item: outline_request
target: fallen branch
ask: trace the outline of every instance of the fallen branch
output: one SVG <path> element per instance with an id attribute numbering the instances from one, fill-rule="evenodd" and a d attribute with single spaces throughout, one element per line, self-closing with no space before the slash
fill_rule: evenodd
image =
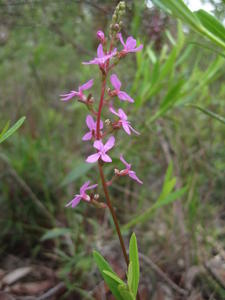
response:
<path id="1" fill-rule="evenodd" d="M 181 288 L 175 283 L 159 268 L 150 258 L 139 252 L 139 256 L 140 258 L 143 262 L 148 264 L 157 274 L 160 277 L 173 289 L 178 293 L 181 295 L 186 296 L 188 295 L 188 291 L 182 288 Z"/>
<path id="2" fill-rule="evenodd" d="M 47 291 L 47 292 L 36 298 L 36 300 L 44 300 L 48 299 L 59 292 L 65 289 L 66 285 L 65 287 L 65 283 L 61 282 L 59 283 L 55 286 Z"/>

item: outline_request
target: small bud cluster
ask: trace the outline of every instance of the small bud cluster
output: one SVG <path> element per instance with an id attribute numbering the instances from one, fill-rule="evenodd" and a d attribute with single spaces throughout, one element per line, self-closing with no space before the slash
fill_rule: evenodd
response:
<path id="1" fill-rule="evenodd" d="M 110 26 L 110 38 L 115 37 L 118 32 L 121 31 L 123 23 L 122 22 L 122 18 L 125 13 L 125 11 L 126 5 L 124 1 L 121 1 L 117 6 L 112 17 L 112 22 Z"/>
<path id="2" fill-rule="evenodd" d="M 101 74 L 101 94 L 97 109 L 94 108 L 95 102 L 91 94 L 87 96 L 83 93 L 93 87 L 94 82 L 93 78 L 82 85 L 78 87 L 78 91 L 74 91 L 61 95 L 63 101 L 68 101 L 75 97 L 81 102 L 86 105 L 90 112 L 86 118 L 86 123 L 88 130 L 82 138 L 83 141 L 93 141 L 93 153 L 86 158 L 87 163 L 97 163 L 101 166 L 112 161 L 109 153 L 116 143 L 113 133 L 118 130 L 123 129 L 126 134 L 131 135 L 130 133 L 139 134 L 131 125 L 127 115 L 121 107 L 117 111 L 112 104 L 118 99 L 123 102 L 134 103 L 134 99 L 123 90 L 121 82 L 116 74 L 111 72 L 122 58 L 130 54 L 141 50 L 144 45 L 136 46 L 136 40 L 130 36 L 124 42 L 121 32 L 121 19 L 125 9 L 125 2 L 120 2 L 115 10 L 111 27 L 110 39 L 107 40 L 103 31 L 99 30 L 96 36 L 100 43 L 97 49 L 97 56 L 89 61 L 82 63 L 85 65 L 97 65 Z M 88 180 L 80 189 L 80 193 L 75 195 L 74 199 L 66 205 L 75 208 L 82 200 L 88 203 L 91 203 L 97 207 L 102 208 L 106 207 L 105 203 L 99 202 L 99 194 L 92 194 L 88 195 L 86 191 L 95 189 L 97 184 L 90 185 Z M 131 168 L 131 165 L 124 159 L 123 155 L 120 155 L 120 161 L 124 164 L 125 168 L 121 170 L 115 167 L 113 179 L 107 182 L 107 185 L 110 185 L 114 179 L 124 176 L 128 176 L 132 179 L 141 184 L 142 182 Z M 103 107 L 111 116 L 104 121 L 101 120 Z M 119 41 L 122 49 L 118 50 L 115 46 Z M 110 80 L 110 86 L 107 87 L 107 83 L 108 75 Z"/>

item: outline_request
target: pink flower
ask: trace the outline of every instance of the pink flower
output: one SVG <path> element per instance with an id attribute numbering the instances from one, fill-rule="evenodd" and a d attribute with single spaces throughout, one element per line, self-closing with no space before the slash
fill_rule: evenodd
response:
<path id="1" fill-rule="evenodd" d="M 83 200 L 87 202 L 91 201 L 90 200 L 90 196 L 86 194 L 86 191 L 92 189 L 96 188 L 97 186 L 97 184 L 96 184 L 89 186 L 90 182 L 89 180 L 88 182 L 84 183 L 80 189 L 80 194 L 76 194 L 73 200 L 69 202 L 66 206 L 66 207 L 71 206 L 72 206 L 72 208 L 76 207 L 82 199 Z"/>
<path id="2" fill-rule="evenodd" d="M 135 101 L 125 92 L 120 90 L 121 86 L 121 83 L 116 74 L 112 74 L 110 77 L 111 84 L 112 84 L 115 89 L 115 90 L 111 92 L 113 96 L 118 96 L 120 100 L 124 101 L 128 101 L 128 102 L 132 103 Z"/>
<path id="3" fill-rule="evenodd" d="M 97 37 L 102 44 L 105 42 L 105 38 L 104 31 L 103 33 L 101 30 L 97 31 L 97 35 L 96 33 Z"/>
<path id="4" fill-rule="evenodd" d="M 136 40 L 131 36 L 128 37 L 126 41 L 126 43 L 124 43 L 124 41 L 122 37 L 122 34 L 121 33 L 117 33 L 119 34 L 117 35 L 120 40 L 120 41 L 124 48 L 123 49 L 121 52 L 122 57 L 123 56 L 129 53 L 130 52 L 137 52 L 141 50 L 142 50 L 143 46 L 142 44 L 138 47 L 136 47 Z"/>
<path id="5" fill-rule="evenodd" d="M 90 131 L 85 134 L 82 139 L 83 141 L 87 141 L 92 139 L 92 137 L 95 137 L 96 131 L 97 121 L 96 123 L 91 115 L 89 115 L 86 117 L 86 121 L 87 127 L 88 127 Z M 103 129 L 103 123 L 104 122 L 100 121 L 100 129 Z"/>
<path id="6" fill-rule="evenodd" d="M 120 155 L 120 159 L 122 162 L 126 167 L 126 169 L 119 172 L 119 175 L 122 176 L 128 175 L 131 178 L 141 184 L 143 184 L 143 182 L 136 176 L 136 172 L 132 170 L 131 169 L 131 164 L 127 163 L 123 157 L 124 156 Z"/>
<path id="7" fill-rule="evenodd" d="M 120 108 L 118 109 L 118 113 L 115 111 L 113 107 L 110 107 L 110 111 L 114 114 L 119 117 L 119 121 L 118 122 L 123 128 L 125 132 L 129 135 L 131 134 L 131 130 L 132 131 L 138 135 L 141 134 L 135 130 L 130 124 L 131 123 L 127 120 L 127 116 L 124 111 Z"/>
<path id="8" fill-rule="evenodd" d="M 117 53 L 117 49 L 115 48 L 110 54 L 106 54 L 104 53 L 102 44 L 99 44 L 98 48 L 97 49 L 97 57 L 92 60 L 91 60 L 88 62 L 83 62 L 83 64 L 97 64 L 101 67 L 104 67 L 105 62 L 111 58 Z"/>
<path id="9" fill-rule="evenodd" d="M 112 159 L 105 153 L 108 151 L 114 146 L 115 142 L 115 139 L 112 135 L 108 140 L 105 145 L 103 144 L 101 140 L 97 140 L 95 141 L 93 146 L 98 150 L 98 152 L 87 157 L 86 162 L 91 163 L 93 163 L 99 160 L 100 157 L 102 161 L 107 162 L 112 162 Z"/>
<path id="10" fill-rule="evenodd" d="M 93 84 L 93 79 L 90 80 L 84 84 L 78 87 L 78 91 L 71 91 L 70 93 L 61 95 L 62 99 L 60 100 L 65 101 L 67 101 L 73 98 L 73 97 L 77 97 L 82 101 L 86 101 L 86 97 L 83 93 L 84 90 L 87 90 L 91 88 Z"/>

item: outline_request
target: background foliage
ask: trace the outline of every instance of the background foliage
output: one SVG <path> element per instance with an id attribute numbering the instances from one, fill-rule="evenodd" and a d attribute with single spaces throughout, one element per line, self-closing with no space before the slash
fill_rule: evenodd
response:
<path id="1" fill-rule="evenodd" d="M 59 95 L 78 86 L 92 77 L 95 79 L 94 94 L 97 99 L 99 94 L 98 75 L 95 69 L 81 66 L 81 62 L 94 56 L 97 43 L 95 36 L 97 30 L 107 28 L 117 1 L 59 1 L 55 0 L 37 1 L 8 1 L 0 0 L 0 110 L 1 114 L 0 125 L 1 130 L 10 119 L 13 125 L 21 116 L 26 116 L 26 121 L 18 131 L 0 146 L 0 229 L 0 257 L 2 261 L 8 253 L 24 258 L 28 257 L 33 261 L 47 261 L 50 266 L 58 270 L 59 277 L 66 285 L 68 294 L 91 298 L 87 291 L 93 290 L 99 280 L 91 253 L 94 248 L 115 262 L 120 256 L 115 238 L 110 228 L 111 221 L 107 211 L 99 210 L 82 204 L 74 210 L 65 209 L 65 205 L 77 191 L 84 180 L 91 178 L 96 181 L 96 169 L 84 163 L 84 157 L 91 151 L 80 139 L 85 131 L 86 108 L 75 101 L 66 104 L 59 101 Z M 144 50 L 135 57 L 130 57 L 116 69 L 126 89 L 136 102 L 130 112 L 131 121 L 141 133 L 141 137 L 129 139 L 122 132 L 119 147 L 136 169 L 139 176 L 144 182 L 143 188 L 125 178 L 112 186 L 111 191 L 124 234 L 128 242 L 132 231 L 136 232 L 140 253 L 151 258 L 177 283 L 186 288 L 188 271 L 194 266 L 202 266 L 218 253 L 218 245 L 224 246 L 224 185 L 225 153 L 224 149 L 225 129 L 224 125 L 225 93 L 224 49 L 201 32 L 189 15 L 181 16 L 171 9 L 170 13 L 179 17 L 179 21 L 158 8 L 164 1 L 153 1 L 158 6 L 148 7 L 145 1 L 127 1 L 127 11 L 124 21 L 124 34 L 134 36 L 144 43 Z M 224 299 L 224 290 L 208 275 L 203 275 L 196 283 L 203 299 Z M 156 293 L 156 274 L 141 263 L 141 285 L 147 287 L 149 295 Z M 215 8 L 214 13 L 218 20 L 223 20 L 225 9 L 221 3 L 211 1 Z M 115 165 L 119 166 L 118 153 L 113 153 Z M 108 174 L 114 170 L 109 167 Z M 224 44 L 224 35 L 220 39 Z"/>

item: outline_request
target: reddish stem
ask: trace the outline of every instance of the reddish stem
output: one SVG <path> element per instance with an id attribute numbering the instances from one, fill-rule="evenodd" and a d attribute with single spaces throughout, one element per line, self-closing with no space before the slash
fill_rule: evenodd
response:
<path id="1" fill-rule="evenodd" d="M 118 221 L 110 199 L 107 184 L 104 175 L 101 163 L 102 162 L 98 161 L 98 166 L 103 188 L 105 194 L 106 200 L 108 206 L 114 222 L 116 230 L 118 235 L 125 260 L 127 265 L 129 264 L 129 260 L 126 251 L 125 243 L 124 243 L 120 229 Z M 105 90 L 106 86 L 106 76 L 108 75 L 103 74 L 102 77 L 102 81 L 101 94 L 99 106 L 98 111 L 97 120 L 96 133 L 97 139 L 100 139 L 100 124 L 101 114 L 103 106 Z"/>
<path id="2" fill-rule="evenodd" d="M 120 229 L 119 223 L 116 216 L 114 209 L 111 202 L 108 190 L 107 183 L 105 179 L 101 161 L 98 161 L 98 166 L 102 184 L 104 192 L 106 199 L 107 205 L 109 209 L 112 216 L 113 220 L 116 230 L 120 243 L 124 258 L 128 267 L 129 264 L 129 259 L 127 254 L 125 245 Z M 99 140 L 101 136 L 100 131 L 100 126 L 101 114 L 104 103 L 104 99 L 106 84 L 106 80 L 108 72 L 108 69 L 107 71 L 109 65 L 107 63 L 107 66 L 105 72 L 102 72 L 102 83 L 100 100 L 98 110 L 97 120 L 96 131 L 96 136 L 97 140 Z M 137 295 L 137 299 L 140 300 L 140 297 L 138 292 Z M 110 46 L 110 52 L 112 48 L 112 42 Z"/>
<path id="3" fill-rule="evenodd" d="M 102 75 L 102 83 L 101 94 L 99 106 L 98 110 L 97 121 L 96 131 L 97 133 L 97 140 L 101 139 L 100 138 L 100 127 L 101 113 L 103 105 L 104 99 L 105 90 L 106 84 L 106 75 Z"/>
<path id="4" fill-rule="evenodd" d="M 111 201 L 109 195 L 107 184 L 105 180 L 105 179 L 101 163 L 99 160 L 98 164 L 100 175 L 104 192 L 105 194 L 107 205 L 109 209 L 112 216 L 117 233 L 117 235 L 118 235 L 121 247 L 127 266 L 129 265 L 129 259 L 126 250 L 125 244 L 121 233 L 119 224 L 113 207 L 111 203 Z"/>

